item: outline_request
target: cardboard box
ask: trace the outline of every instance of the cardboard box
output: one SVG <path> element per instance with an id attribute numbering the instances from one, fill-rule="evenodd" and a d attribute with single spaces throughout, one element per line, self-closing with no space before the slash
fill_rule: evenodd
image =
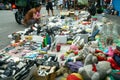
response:
<path id="1" fill-rule="evenodd" d="M 48 75 L 44 76 L 39 76 L 38 73 L 38 67 L 33 74 L 33 76 L 34 80 L 55 80 L 56 75 L 55 72 L 52 73 Z"/>

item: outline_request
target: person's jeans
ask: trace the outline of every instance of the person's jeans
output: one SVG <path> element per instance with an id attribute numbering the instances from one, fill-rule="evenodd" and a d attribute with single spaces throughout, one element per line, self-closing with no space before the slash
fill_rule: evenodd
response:
<path id="1" fill-rule="evenodd" d="M 65 9 L 66 7 L 69 11 L 69 5 L 70 5 L 68 1 L 66 1 L 65 4 Z"/>

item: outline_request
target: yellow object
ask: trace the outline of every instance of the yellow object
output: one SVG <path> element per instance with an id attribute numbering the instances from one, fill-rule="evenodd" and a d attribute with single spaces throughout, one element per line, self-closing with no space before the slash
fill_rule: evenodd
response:
<path id="1" fill-rule="evenodd" d="M 95 37 L 96 39 L 100 38 L 100 35 L 96 35 Z"/>
<path id="2" fill-rule="evenodd" d="M 40 49 L 39 53 L 42 54 L 47 54 L 47 52 L 45 51 L 41 51 Z"/>
<path id="3" fill-rule="evenodd" d="M 25 40 L 32 40 L 32 36 L 25 36 Z"/>
<path id="4" fill-rule="evenodd" d="M 60 12 L 60 15 L 63 15 L 68 16 L 69 15 L 69 11 L 65 12 L 67 11 L 63 12 Z"/>
<path id="5" fill-rule="evenodd" d="M 68 30 L 69 28 L 69 26 L 63 26 L 62 29 L 64 30 Z"/>
<path id="6" fill-rule="evenodd" d="M 65 53 L 64 54 L 65 57 L 69 55 L 67 52 Z"/>
<path id="7" fill-rule="evenodd" d="M 91 32 L 93 31 L 90 29 L 86 29 L 86 31 L 90 33 Z"/>
<path id="8" fill-rule="evenodd" d="M 70 75 L 75 75 L 76 76 L 80 79 L 83 80 L 82 76 L 78 73 L 73 73 Z"/>
<path id="9" fill-rule="evenodd" d="M 67 41 L 67 44 L 72 44 L 73 41 L 71 40 L 72 41 Z"/>
<path id="10" fill-rule="evenodd" d="M 66 78 L 62 77 L 61 80 L 68 80 Z"/>
<path id="11" fill-rule="evenodd" d="M 67 77 L 63 77 L 60 80 L 69 80 L 70 79 L 70 80 L 74 80 L 74 78 L 73 79 L 71 75 L 73 75 L 76 76 L 78 79 L 77 80 L 83 80 L 83 77 L 79 73 L 72 73 L 72 74 L 70 74 Z M 71 76 L 71 77 L 70 76 Z M 69 77 L 69 78 L 68 78 Z"/>

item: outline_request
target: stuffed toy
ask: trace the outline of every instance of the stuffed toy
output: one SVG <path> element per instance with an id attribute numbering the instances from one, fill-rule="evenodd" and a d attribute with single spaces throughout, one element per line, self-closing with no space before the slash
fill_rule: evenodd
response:
<path id="1" fill-rule="evenodd" d="M 98 48 L 98 40 L 94 41 L 90 41 L 89 43 L 89 46 L 93 48 Z"/>
<path id="2" fill-rule="evenodd" d="M 78 51 L 78 55 L 76 55 L 73 57 L 72 58 L 75 63 L 77 60 L 84 60 L 89 53 L 89 50 L 86 45 L 85 45 L 82 50 L 80 50 Z"/>
<path id="3" fill-rule="evenodd" d="M 87 47 L 88 47 L 88 45 L 84 45 L 84 47 L 80 50 L 79 51 L 78 46 L 75 45 L 73 41 L 73 43 L 70 47 L 69 51 L 66 52 L 66 53 L 61 56 L 61 60 L 65 60 L 66 56 L 68 60 L 69 59 L 71 58 L 74 62 L 77 60 L 81 60 L 86 59 L 84 58 L 88 55 L 89 51 Z M 82 44 L 84 42 L 83 40 L 82 38 L 82 42 L 83 41 L 82 43 L 80 43 L 81 46 Z M 68 56 L 69 54 L 69 58 Z M 71 53 L 72 53 L 72 54 L 71 55 Z"/>
<path id="4" fill-rule="evenodd" d="M 105 61 L 99 61 L 96 65 L 92 65 L 92 64 L 84 66 L 84 67 L 79 68 L 79 71 L 78 72 L 82 75 L 84 80 L 104 80 L 104 79 L 112 70 L 109 62 Z"/>
<path id="5" fill-rule="evenodd" d="M 106 55 L 104 53 L 101 52 L 93 54 L 96 56 L 98 61 L 106 61 L 107 59 Z"/>
<path id="6" fill-rule="evenodd" d="M 95 49 L 95 50 L 94 54 L 93 52 L 94 56 L 96 56 L 98 61 L 106 61 L 107 59 L 106 55 L 104 54 L 106 53 L 102 53 L 104 52 L 98 49 Z"/>
<path id="7" fill-rule="evenodd" d="M 68 60 L 68 55 L 70 57 L 74 56 L 73 52 L 74 51 L 70 50 L 68 51 L 67 51 L 63 54 L 62 54 L 60 58 L 63 62 L 67 57 Z M 72 54 L 71 55 L 71 53 L 72 53 Z"/>
<path id="8" fill-rule="evenodd" d="M 98 40 L 95 41 L 90 41 L 86 44 L 84 45 L 88 50 L 90 53 L 96 53 L 96 51 L 102 52 L 99 50 L 98 49 Z"/>
<path id="9" fill-rule="evenodd" d="M 107 60 L 107 58 L 105 54 L 104 55 L 103 51 L 99 50 L 98 47 L 98 40 L 94 41 L 92 41 L 88 43 L 87 48 L 88 48 L 88 52 L 94 55 L 94 60 L 96 57 L 98 61 L 102 61 Z"/>
<path id="10" fill-rule="evenodd" d="M 78 52 L 78 55 L 75 55 L 73 52 L 70 57 L 70 54 L 68 59 L 67 57 L 68 60 L 66 61 L 71 61 L 76 62 L 78 60 L 84 60 L 88 53 L 86 51 L 85 54 L 83 50 L 82 50 Z"/>
<path id="11" fill-rule="evenodd" d="M 88 54 L 85 59 L 84 62 L 84 66 L 93 64 L 97 63 L 97 57 L 92 54 Z"/>
<path id="12" fill-rule="evenodd" d="M 83 80 L 82 76 L 80 74 L 76 73 L 73 73 L 67 76 L 67 80 Z"/>
<path id="13" fill-rule="evenodd" d="M 79 56 L 80 57 L 85 59 L 86 56 L 90 53 L 94 54 L 94 53 L 98 52 L 102 52 L 101 51 L 97 49 L 98 45 L 98 41 L 90 41 L 92 42 L 88 42 L 88 44 L 84 44 L 84 46 L 82 50 L 80 50 L 78 54 Z"/>
<path id="14" fill-rule="evenodd" d="M 77 46 L 73 44 L 73 45 L 70 46 L 70 50 L 74 50 L 72 51 L 78 50 L 78 47 Z"/>
<path id="15" fill-rule="evenodd" d="M 89 59 L 87 61 L 90 61 L 90 64 L 91 64 L 91 62 L 96 61 L 97 62 L 97 59 L 98 61 L 103 61 L 103 60 L 106 60 L 106 55 L 102 51 L 98 49 L 98 41 L 97 40 L 96 41 L 92 41 L 87 44 L 84 44 L 84 47 L 83 47 L 84 48 L 78 51 L 78 55 L 74 56 L 74 58 L 73 58 L 75 62 L 76 60 L 83 60 L 84 61 L 85 59 Z M 88 55 L 92 57 L 88 57 L 88 58 L 86 58 Z M 89 55 L 89 54 L 92 54 L 92 55 Z M 85 65 L 86 65 L 86 62 L 85 62 Z M 89 63 L 89 62 L 88 62 Z"/>
<path id="16" fill-rule="evenodd" d="M 92 44 L 96 46 L 98 45 L 98 42 L 96 41 L 90 41 L 92 42 L 88 44 L 84 44 L 84 45 L 83 49 L 79 50 L 77 49 L 75 45 L 72 45 L 71 49 L 70 50 L 74 52 L 70 52 L 72 53 L 68 55 L 70 56 L 67 55 L 67 61 L 69 59 L 71 61 L 76 62 L 77 60 L 81 60 L 85 61 L 83 60 L 88 59 L 87 61 L 91 61 L 90 62 L 91 65 L 91 62 L 96 61 L 97 63 L 97 59 L 98 57 L 103 60 L 103 59 L 107 58 L 103 55 L 105 54 L 97 55 L 98 56 L 94 55 L 96 56 L 91 55 L 90 59 L 89 57 L 87 58 L 86 57 L 90 54 L 95 54 L 97 52 L 103 52 L 99 50 L 94 47 L 94 48 L 89 45 Z M 64 56 L 61 56 L 61 59 L 64 60 Z M 92 60 L 93 60 L 94 61 L 92 61 Z M 85 63 L 86 65 L 86 62 Z"/>

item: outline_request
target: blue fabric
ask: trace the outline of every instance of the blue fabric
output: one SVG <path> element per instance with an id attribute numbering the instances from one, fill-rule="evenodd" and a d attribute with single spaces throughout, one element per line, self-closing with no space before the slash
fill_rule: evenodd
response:
<path id="1" fill-rule="evenodd" d="M 109 52 L 108 48 L 103 51 L 103 52 L 107 54 Z"/>
<path id="2" fill-rule="evenodd" d="M 119 17 L 120 15 L 120 0 L 112 0 L 112 4 L 115 9 L 115 10 L 119 11 Z"/>
<path id="3" fill-rule="evenodd" d="M 93 32 L 92 37 L 94 37 L 98 34 L 100 30 L 97 30 Z"/>
<path id="4" fill-rule="evenodd" d="M 49 35 L 47 38 L 47 42 L 50 46 L 51 44 L 51 37 Z"/>
<path id="5" fill-rule="evenodd" d="M 115 61 L 120 67 L 120 56 L 119 56 L 116 54 L 115 53 L 113 57 Z"/>

